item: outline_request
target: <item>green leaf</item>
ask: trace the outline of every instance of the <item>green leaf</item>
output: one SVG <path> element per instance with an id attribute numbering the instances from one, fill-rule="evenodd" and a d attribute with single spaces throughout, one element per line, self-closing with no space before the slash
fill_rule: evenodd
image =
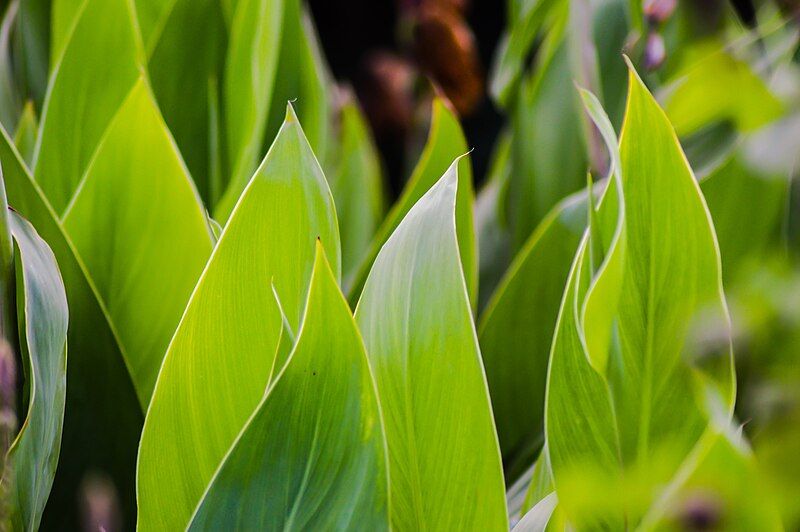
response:
<path id="1" fill-rule="evenodd" d="M 478 332 L 500 444 L 507 470 L 512 478 L 520 465 L 527 467 L 533 454 L 537 452 L 543 441 L 543 420 L 546 374 L 552 337 L 566 279 L 574 256 L 586 225 L 586 212 L 585 192 L 563 201 L 545 218 L 513 261 L 480 318 Z M 537 312 L 528 312 L 521 310 L 535 308 Z"/>
<path id="2" fill-rule="evenodd" d="M 11 2 L 4 11 L 0 28 L 0 65 L 0 123 L 5 128 L 13 130 L 16 126 L 22 104 L 18 85 L 13 67 L 12 31 L 18 18 L 18 4 Z"/>
<path id="3" fill-rule="evenodd" d="M 562 9 L 540 54 L 544 56 L 537 65 L 537 69 L 522 83 L 517 100 L 511 112 L 512 134 L 511 155 L 511 169 L 506 209 L 512 233 L 512 249 L 514 253 L 521 248 L 544 217 L 562 198 L 581 189 L 585 182 L 587 162 L 580 103 L 574 89 L 575 72 L 569 40 L 565 34 L 569 15 L 569 9 Z"/>
<path id="4" fill-rule="evenodd" d="M 43 520 L 43 528 L 80 527 L 75 497 L 84 476 L 89 470 L 109 475 L 115 486 L 119 497 L 122 523 L 130 523 L 135 512 L 134 483 L 136 448 L 143 420 L 142 412 L 129 376 L 119 342 L 107 312 L 91 279 L 43 192 L 28 171 L 5 131 L 0 130 L 0 156 L 10 205 L 33 224 L 55 254 L 65 285 L 72 323 L 68 335 L 68 349 L 71 354 L 67 374 L 67 402 L 63 432 L 60 463 Z"/>
<path id="5" fill-rule="evenodd" d="M 52 0 L 51 10 L 50 35 L 50 67 L 51 71 L 58 63 L 63 53 L 77 19 L 88 0 Z"/>
<path id="6" fill-rule="evenodd" d="M 338 279 L 340 272 L 339 235 L 332 197 L 322 172 L 290 105 L 286 120 L 267 155 L 236 206 L 193 293 L 165 357 L 147 415 L 139 449 L 138 478 L 139 526 L 144 529 L 185 527 L 211 478 L 265 392 L 271 373 L 283 323 L 270 280 L 280 298 L 290 329 L 298 330 L 314 259 L 314 242 L 317 237 L 331 250 L 331 266 Z"/>
<path id="7" fill-rule="evenodd" d="M 366 121 L 361 111 L 351 95 L 340 111 L 340 146 L 338 150 L 338 164 L 330 182 L 331 189 L 336 203 L 342 242 L 342 266 L 346 287 L 350 277 L 354 276 L 361 259 L 367 251 L 384 214 L 384 195 L 381 168 L 377 150 L 372 141 Z"/>
<path id="8" fill-rule="evenodd" d="M 374 372 L 385 421 L 390 463 L 392 526 L 399 529 L 499 530 L 508 528 L 501 461 L 459 251 L 456 227 L 457 179 L 457 160 L 442 177 L 409 211 L 377 256 L 355 313 Z"/>
<path id="9" fill-rule="evenodd" d="M 49 495 L 57 467 L 61 441 L 66 392 L 68 311 L 64 286 L 53 253 L 29 223 L 12 211 L 9 216 L 15 243 L 18 320 L 18 335 L 25 375 L 27 395 L 27 413 L 20 430 L 8 453 L 11 469 L 8 478 L 3 479 L 10 489 L 11 524 L 15 530 L 37 530 Z"/>
<path id="10" fill-rule="evenodd" d="M 31 166 L 37 137 L 38 123 L 34 107 L 32 101 L 28 101 L 23 108 L 22 114 L 18 122 L 14 135 L 14 143 L 27 165 Z"/>
<path id="11" fill-rule="evenodd" d="M 551 492 L 526 513 L 513 529 L 513 531 L 520 532 L 540 532 L 545 530 L 556 508 L 558 501 L 557 496 L 555 492 Z"/>
<path id="12" fill-rule="evenodd" d="M 19 0 L 19 12 L 18 25 L 16 33 L 16 69 L 22 85 L 26 87 L 28 96 L 32 98 L 40 105 L 46 90 L 49 71 L 49 37 L 51 6 L 53 0 Z"/>
<path id="13" fill-rule="evenodd" d="M 635 72 L 631 69 L 627 111 L 620 146 L 622 202 L 615 200 L 613 180 L 598 209 L 599 231 L 607 251 L 605 262 L 596 273 L 592 270 L 588 252 L 590 235 L 585 237 L 573 263 L 558 320 L 549 369 L 545 420 L 548 450 L 560 506 L 574 526 L 604 525 L 614 527 L 638 522 L 660 486 L 672 478 L 709 423 L 705 405 L 718 400 L 729 417 L 733 401 L 733 372 L 730 345 L 720 353 L 700 353 L 692 322 L 702 310 L 728 316 L 721 290 L 720 256 L 706 204 L 670 124 Z M 640 481 L 634 499 L 613 510 L 598 511 L 587 483 L 579 479 L 591 478 L 616 486 L 627 475 Z M 623 222 L 626 233 L 618 233 Z"/>
<path id="14" fill-rule="evenodd" d="M 467 152 L 466 140 L 456 116 L 448 103 L 440 97 L 433 101 L 431 125 L 427 141 L 420 158 L 399 199 L 391 209 L 375 236 L 369 251 L 362 261 L 352 284 L 348 290 L 351 307 L 357 301 L 371 267 L 381 248 L 416 202 L 431 188 L 448 168 L 452 161 L 457 158 L 459 163 L 458 174 L 459 183 L 456 210 L 456 222 L 459 250 L 470 299 L 474 304 L 477 296 L 477 260 L 472 208 L 473 201 L 472 174 L 469 157 L 459 157 Z"/>
<path id="15" fill-rule="evenodd" d="M 140 78 L 111 122 L 63 218 L 63 225 L 83 261 L 112 320 L 143 409 L 147 406 L 168 343 L 179 321 L 191 292 L 212 250 L 211 235 L 200 200 L 144 79 Z"/>
<path id="16" fill-rule="evenodd" d="M 278 66 L 282 30 L 281 26 L 286 0 L 242 0 L 237 3 L 230 32 L 230 38 L 225 66 L 224 89 L 224 107 L 226 119 L 226 143 L 228 151 L 229 169 L 228 191 L 221 201 L 227 202 L 224 208 L 218 206 L 214 216 L 221 221 L 226 220 L 239 195 L 244 188 L 258 160 L 265 133 L 265 129 Z"/>
<path id="17" fill-rule="evenodd" d="M 297 342 L 286 366 L 269 390 L 217 471 L 188 528 L 200 530 L 234 528 L 258 530 L 323 529 L 348 530 L 389 530 L 388 478 L 384 435 L 377 397 L 365 350 L 348 305 L 341 292 L 320 243 L 318 244 L 306 309 Z"/>
<path id="18" fill-rule="evenodd" d="M 685 52 L 684 66 L 675 75 L 676 79 L 664 102 L 664 108 L 678 135 L 683 136 L 697 131 L 706 124 L 728 119 L 740 131 L 752 131 L 780 117 L 784 111 L 783 105 L 745 61 L 739 60 L 723 49 L 723 45 L 714 41 L 702 41 Z"/>
<path id="19" fill-rule="evenodd" d="M 323 165 L 327 155 L 330 115 L 327 87 L 327 75 L 310 21 L 306 18 L 300 0 L 242 0 L 237 3 L 234 17 L 225 75 L 225 103 L 230 170 L 230 181 L 224 194 L 214 211 L 215 218 L 225 221 L 245 185 L 263 148 L 269 145 L 283 120 L 283 109 L 286 102 L 297 100 L 297 111 L 303 122 L 311 146 Z"/>
<path id="20" fill-rule="evenodd" d="M 158 0 L 137 0 L 137 10 L 148 57 L 148 69 L 154 93 L 165 120 L 207 205 L 211 206 L 217 201 L 221 192 L 212 182 L 213 165 L 212 146 L 216 132 L 212 131 L 209 102 L 216 99 L 214 83 L 222 76 L 227 37 L 220 6 L 218 0 L 173 0 L 169 3 Z M 146 32 L 147 25 L 143 19 L 148 11 L 163 10 L 149 15 L 156 18 L 156 28 Z"/>
<path id="21" fill-rule="evenodd" d="M 72 197 L 106 128 L 140 75 L 140 67 L 144 61 L 131 0 L 86 0 L 77 17 L 74 28 L 50 80 L 41 119 L 41 130 L 34 156 L 34 175 L 56 212 L 62 213 Z M 102 65 L 103 76 L 86 65 Z"/>

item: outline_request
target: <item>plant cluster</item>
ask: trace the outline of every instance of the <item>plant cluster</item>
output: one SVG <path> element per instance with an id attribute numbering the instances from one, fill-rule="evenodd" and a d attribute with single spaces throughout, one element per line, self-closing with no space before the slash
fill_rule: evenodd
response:
<path id="1" fill-rule="evenodd" d="M 11 0 L 0 25 L 0 301 L 0 529 L 181 530 L 780 530 L 800 527 L 800 204 L 792 184 L 800 141 L 800 20 L 791 2 L 756 4 L 746 20 L 729 4 L 664 0 L 508 0 L 508 28 L 489 73 L 489 90 L 506 123 L 482 187 L 475 193 L 468 145 L 455 108 L 442 90 L 428 91 L 428 137 L 400 194 L 391 206 L 368 122 L 351 91 L 336 86 L 303 0 Z"/>

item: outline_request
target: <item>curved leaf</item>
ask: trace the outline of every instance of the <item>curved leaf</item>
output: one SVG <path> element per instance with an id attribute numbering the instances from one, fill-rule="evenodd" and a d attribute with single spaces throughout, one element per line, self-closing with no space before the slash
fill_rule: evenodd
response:
<path id="1" fill-rule="evenodd" d="M 585 227 L 587 210 L 584 192 L 563 201 L 541 223 L 512 263 L 480 318 L 478 332 L 500 444 L 507 470 L 511 476 L 529 463 L 533 453 L 537 452 L 543 441 L 543 420 L 546 374 L 553 332 L 568 272 Z M 522 309 L 536 309 L 532 313 Z"/>
<path id="2" fill-rule="evenodd" d="M 558 321 L 549 370 L 545 421 L 548 450 L 560 506 L 574 526 L 604 525 L 614 527 L 638 522 L 660 486 L 671 479 L 708 424 L 708 402 L 720 401 L 730 416 L 733 399 L 733 371 L 730 343 L 723 353 L 700 353 L 691 326 L 700 311 L 717 312 L 727 316 L 721 285 L 719 249 L 705 202 L 668 119 L 631 68 L 628 103 L 620 146 L 623 204 L 607 193 L 597 213 L 597 228 L 586 235 L 573 264 Z M 602 479 L 612 487 L 627 476 L 640 480 L 635 500 L 626 500 L 619 509 L 598 511 L 589 492 L 578 483 L 581 476 Z M 598 237 L 607 253 L 604 265 L 596 273 L 591 255 Z M 609 248 L 605 243 L 622 219 L 626 236 Z M 620 249 L 624 257 L 612 259 Z"/>
<path id="3" fill-rule="evenodd" d="M 459 251 L 456 228 L 457 160 L 445 174 L 411 209 L 378 254 L 357 307 L 356 316 L 375 375 L 386 426 L 390 463 L 392 525 L 398 529 L 499 530 L 508 528 L 501 461 Z"/>
<path id="4" fill-rule="evenodd" d="M 361 259 L 367 250 L 384 214 L 384 195 L 380 162 L 376 148 L 372 142 L 366 121 L 354 99 L 351 95 L 350 100 L 344 104 L 340 112 L 340 146 L 338 152 L 338 164 L 330 182 L 331 189 L 336 203 L 342 241 L 342 266 L 345 287 L 349 285 L 350 279 L 355 273 Z"/>
<path id="5" fill-rule="evenodd" d="M 228 152 L 229 172 L 228 190 L 220 201 L 226 203 L 224 208 L 217 206 L 214 213 L 216 218 L 221 221 L 226 220 L 257 163 L 265 135 L 265 129 L 277 73 L 281 39 L 281 26 L 286 0 L 242 0 L 237 3 L 230 32 L 230 38 L 225 65 L 223 98 L 226 121 L 225 138 Z"/>
<path id="6" fill-rule="evenodd" d="M 376 235 L 368 252 L 362 261 L 352 285 L 348 289 L 350 304 L 354 305 L 361 292 L 368 274 L 381 248 L 412 207 L 437 181 L 454 159 L 458 158 L 458 173 L 459 185 L 457 194 L 456 223 L 460 255 L 471 301 L 475 302 L 477 297 L 477 260 L 472 211 L 473 196 L 471 164 L 468 157 L 460 157 L 467 152 L 466 140 L 456 116 L 448 103 L 438 96 L 433 102 L 431 124 L 427 141 L 421 156 L 400 197 L 387 215 Z"/>
<path id="7" fill-rule="evenodd" d="M 41 117 L 41 129 L 34 155 L 34 175 L 56 212 L 62 213 L 73 195 L 105 130 L 138 78 L 144 60 L 131 0 L 85 0 L 61 57 L 52 74 Z M 96 64 L 98 68 L 86 68 Z"/>
<path id="8" fill-rule="evenodd" d="M 218 0 L 137 0 L 137 12 L 148 58 L 148 71 L 155 96 L 166 122 L 207 205 L 213 205 L 221 193 L 218 183 L 214 182 L 214 164 L 212 150 L 218 131 L 214 131 L 209 107 L 218 105 L 217 84 L 223 75 L 227 33 Z M 143 19 L 148 16 L 155 19 L 148 24 L 155 27 L 149 30 L 148 25 Z"/>
<path id="9" fill-rule="evenodd" d="M 71 354 L 67 372 L 67 403 L 64 421 L 60 463 L 43 520 L 43 528 L 79 527 L 75 495 L 85 474 L 91 470 L 109 475 L 117 490 L 121 505 L 121 518 L 124 523 L 130 522 L 135 512 L 134 483 L 136 447 L 143 420 L 142 412 L 129 376 L 119 342 L 106 310 L 72 243 L 64 231 L 44 194 L 26 168 L 7 133 L 0 128 L 0 156 L 10 205 L 33 224 L 55 254 L 65 285 L 72 322 L 68 335 L 68 349 Z"/>
<path id="10" fill-rule="evenodd" d="M 245 427 L 217 472 L 194 516 L 189 528 L 200 530 L 233 528 L 259 530 L 319 529 L 344 530 L 389 530 L 388 478 L 384 435 L 376 393 L 362 342 L 351 313 L 322 250 L 318 243 L 306 310 L 297 342 L 287 364 Z"/>
<path id="11" fill-rule="evenodd" d="M 212 249 L 211 236 L 197 192 L 144 80 L 140 78 L 111 122 L 63 218 L 63 225 L 85 265 L 112 320 L 126 356 L 126 361 L 143 408 L 147 406 L 169 340 L 174 332 L 187 301 Z"/>
<path id="12" fill-rule="evenodd" d="M 338 230 L 332 198 L 327 183 L 290 105 L 286 120 L 262 164 L 237 204 L 193 293 L 168 350 L 151 401 L 141 439 L 138 468 L 139 527 L 146 528 L 184 528 L 218 466 L 264 394 L 270 375 L 283 324 L 269 280 L 273 281 L 291 330 L 298 330 L 313 262 L 315 238 L 319 238 L 331 248 L 331 265 L 338 278 L 340 274 L 340 254 Z"/>
<path id="13" fill-rule="evenodd" d="M 9 217 L 15 243 L 18 320 L 21 357 L 26 368 L 27 414 L 20 430 L 8 453 L 11 465 L 10 478 L 4 478 L 3 483 L 9 482 L 10 490 L 12 528 L 19 530 L 37 530 L 55 475 L 60 450 L 66 393 L 68 309 L 64 286 L 53 253 L 29 223 L 12 211 Z"/>

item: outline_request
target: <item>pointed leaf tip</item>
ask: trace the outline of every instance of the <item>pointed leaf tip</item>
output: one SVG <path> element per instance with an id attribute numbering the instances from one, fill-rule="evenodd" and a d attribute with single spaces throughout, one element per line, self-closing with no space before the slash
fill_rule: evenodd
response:
<path id="1" fill-rule="evenodd" d="M 285 123 L 299 123 L 299 120 L 297 116 L 296 112 L 294 108 L 293 101 L 288 101 L 286 108 Z"/>

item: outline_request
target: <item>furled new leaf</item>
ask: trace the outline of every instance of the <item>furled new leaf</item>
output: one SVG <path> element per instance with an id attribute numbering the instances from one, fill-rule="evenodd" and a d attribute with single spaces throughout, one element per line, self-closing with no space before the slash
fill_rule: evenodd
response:
<path id="1" fill-rule="evenodd" d="M 62 213 L 72 197 L 105 130 L 138 78 L 144 59 L 131 0 L 86 0 L 78 12 L 63 53 L 54 68 L 48 88 L 41 119 L 41 129 L 34 155 L 34 175 L 56 212 Z"/>
<path id="2" fill-rule="evenodd" d="M 193 517 L 190 529 L 202 530 L 231 528 L 259 530 L 323 529 L 348 530 L 389 530 L 388 480 L 384 433 L 377 398 L 365 351 L 349 307 L 340 290 L 319 243 L 306 308 L 297 342 L 285 368 L 271 387 L 220 466 Z"/>
<path id="3" fill-rule="evenodd" d="M 322 172 L 290 105 L 286 119 L 275 141 L 236 206 L 193 293 L 165 357 L 148 413 L 140 444 L 138 471 L 139 526 L 143 528 L 184 528 L 218 466 L 261 399 L 269 380 L 283 322 L 273 291 L 273 283 L 292 332 L 298 330 L 313 265 L 315 238 L 319 238 L 331 251 L 331 265 L 338 279 L 340 272 L 339 235 L 332 197 Z"/>
<path id="4" fill-rule="evenodd" d="M 376 258 L 355 313 L 375 375 L 386 427 L 390 464 L 392 525 L 397 529 L 507 530 L 502 467 L 459 251 L 456 227 L 457 192 L 458 180 L 456 160 L 438 182 L 408 211 Z"/>
<path id="5" fill-rule="evenodd" d="M 387 215 L 375 237 L 368 253 L 363 259 L 351 286 L 348 288 L 351 305 L 357 301 L 371 267 L 381 248 L 412 207 L 433 185 L 447 169 L 453 160 L 467 152 L 466 140 L 456 117 L 448 102 L 438 97 L 433 101 L 431 125 L 428 138 L 421 156 L 399 199 Z M 459 181 L 456 210 L 456 223 L 458 238 L 458 246 L 471 301 L 475 302 L 477 295 L 477 259 L 472 210 L 473 196 L 471 165 L 468 156 L 458 159 L 458 177 Z"/>
<path id="6" fill-rule="evenodd" d="M 143 78 L 140 78 L 111 122 L 63 218 L 63 225 L 88 271 L 118 334 L 143 410 L 147 407 L 162 359 L 191 292 L 211 252 L 211 236 L 197 192 Z"/>
<path id="7" fill-rule="evenodd" d="M 131 523 L 135 511 L 134 484 L 136 445 L 141 430 L 143 415 L 128 373 L 121 347 L 107 310 L 53 209 L 25 166 L 7 133 L 0 129 L 0 156 L 10 205 L 33 224 L 54 253 L 65 285 L 72 323 L 69 329 L 68 348 L 71 355 L 67 371 L 67 403 L 64 421 L 60 463 L 43 519 L 43 528 L 61 527 L 78 528 L 79 524 L 75 496 L 86 473 L 92 471 L 110 476 L 119 497 L 122 523 Z"/>
<path id="8" fill-rule="evenodd" d="M 17 124 L 13 139 L 16 146 L 26 164 L 30 167 L 32 164 L 37 135 L 38 123 L 33 104 L 33 102 L 28 101 L 23 108 L 22 114 Z"/>
<path id="9" fill-rule="evenodd" d="M 55 475 L 60 450 L 66 393 L 68 307 L 64 288 L 54 254 L 29 223 L 13 212 L 9 212 L 9 219 L 15 243 L 18 335 L 26 383 L 27 399 L 27 413 L 20 430 L 8 453 L 10 468 L 3 480 L 4 488 L 9 494 L 12 527 L 16 530 L 37 530 Z"/>

